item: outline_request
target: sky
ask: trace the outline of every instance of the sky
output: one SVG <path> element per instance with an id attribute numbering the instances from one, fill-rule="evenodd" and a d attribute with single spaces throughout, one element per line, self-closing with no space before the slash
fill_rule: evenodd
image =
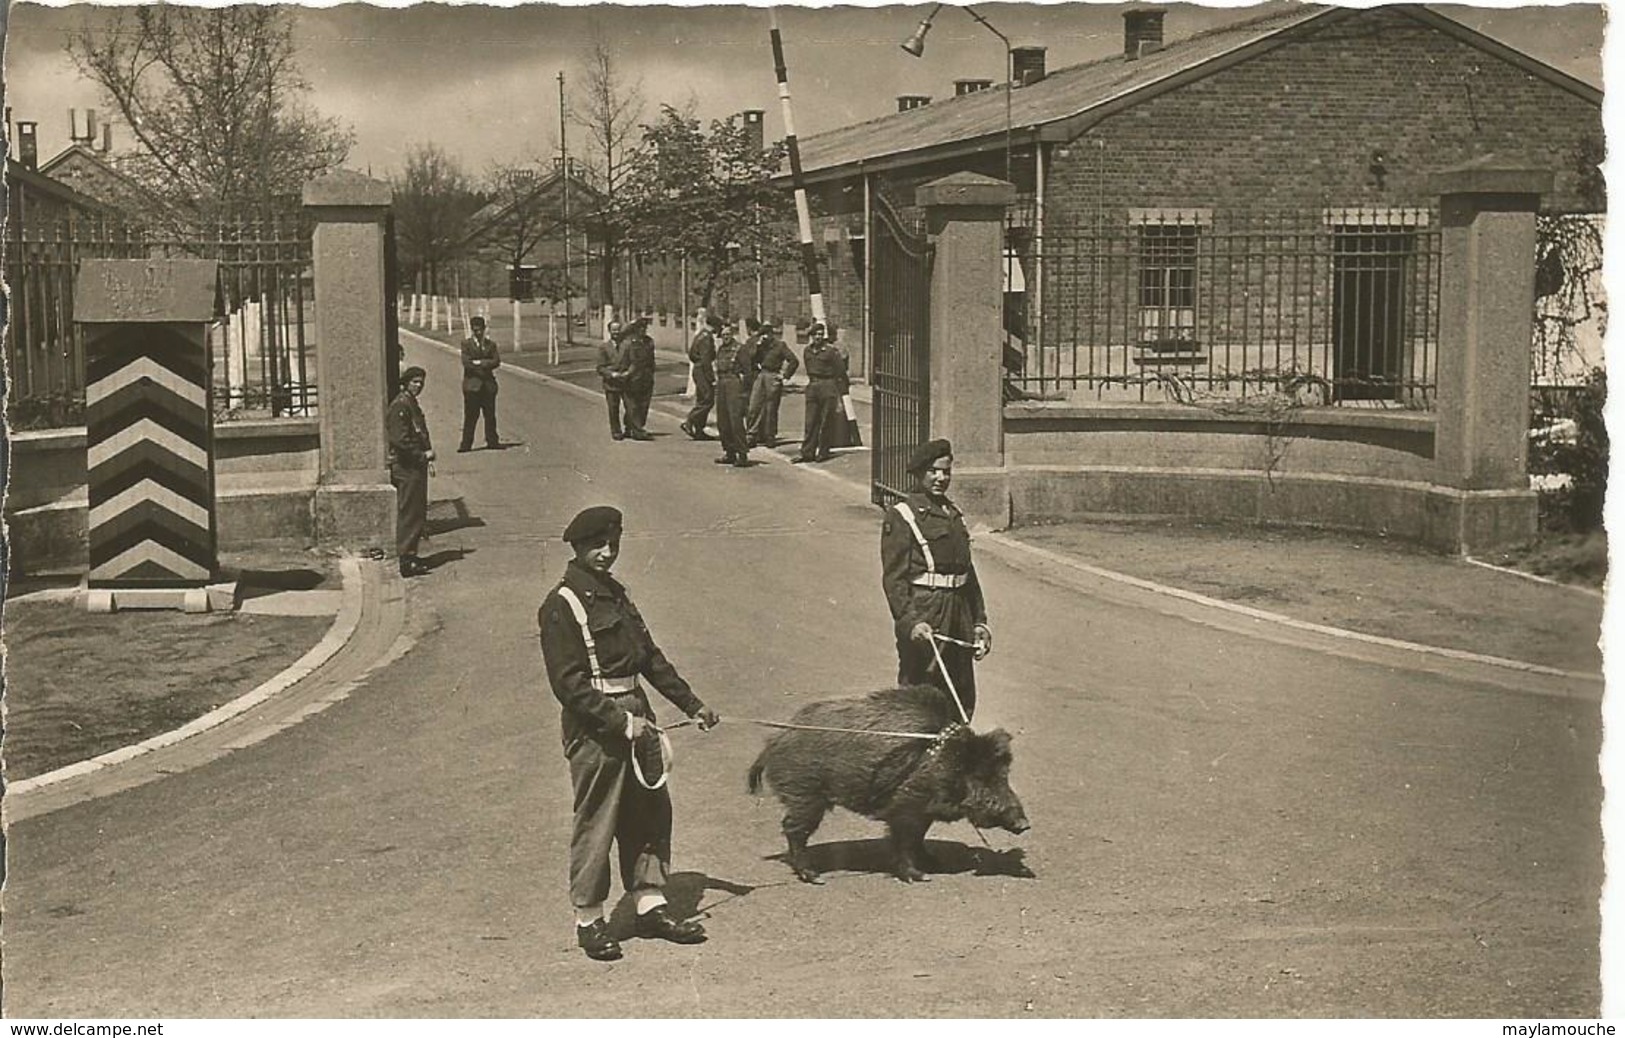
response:
<path id="1" fill-rule="evenodd" d="M 352 127 L 357 137 L 348 165 L 381 178 L 399 170 L 414 145 L 432 141 L 476 174 L 502 163 L 558 154 L 560 71 L 570 89 L 582 79 L 581 62 L 597 25 L 629 78 L 640 83 L 650 122 L 661 104 L 693 104 L 702 120 L 762 108 L 769 140 L 784 135 L 769 40 L 770 12 L 766 7 L 524 4 L 513 6 L 422 4 L 385 6 L 296 7 L 295 41 L 314 107 Z M 775 8 L 785 48 L 795 125 L 800 138 L 894 112 L 899 93 L 951 96 L 955 78 L 1005 79 L 1005 52 L 998 38 L 962 11 L 946 9 L 935 19 L 923 58 L 914 59 L 898 48 L 931 6 L 785 6 Z M 67 33 L 104 13 L 106 8 L 13 3 L 6 41 L 6 100 L 14 119 L 38 121 L 42 163 L 69 144 L 69 108 L 97 108 L 100 120 L 112 113 L 64 52 Z M 1506 6 L 1495 7 L 1438 6 L 1439 10 L 1594 85 L 1602 85 L 1603 5 Z M 1120 51 L 1123 4 L 985 4 L 976 8 L 1015 45 L 1043 45 L 1050 70 Z M 1165 35 L 1170 40 L 1256 13 L 1252 7 L 1166 4 Z M 571 124 L 565 134 L 573 154 L 585 144 L 584 130 Z M 131 143 L 114 121 L 114 151 Z"/>

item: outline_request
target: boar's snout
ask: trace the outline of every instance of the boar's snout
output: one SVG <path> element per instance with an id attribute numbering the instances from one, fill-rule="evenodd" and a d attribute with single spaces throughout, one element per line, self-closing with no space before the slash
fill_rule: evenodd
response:
<path id="1" fill-rule="evenodd" d="M 1018 835 L 1028 831 L 1031 827 L 1029 820 L 1024 813 L 1018 811 L 1013 819 L 1011 819 L 1006 823 L 1005 828 L 1010 832 Z"/>

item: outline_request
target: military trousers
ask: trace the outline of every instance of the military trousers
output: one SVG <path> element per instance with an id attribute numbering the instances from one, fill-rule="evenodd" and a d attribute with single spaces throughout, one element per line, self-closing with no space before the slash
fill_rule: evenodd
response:
<path id="1" fill-rule="evenodd" d="M 747 401 L 747 392 L 742 376 L 735 374 L 725 374 L 718 377 L 716 396 L 718 430 L 724 452 L 730 456 L 744 456 L 748 449 L 745 426 L 745 416 Z"/>
<path id="2" fill-rule="evenodd" d="M 912 603 L 909 618 L 898 621 L 896 632 L 900 685 L 933 685 L 947 692 L 951 683 L 968 717 L 974 715 L 976 696 L 973 649 L 951 642 L 937 642 L 935 654 L 930 643 L 913 641 L 910 635 L 912 624 L 922 621 L 929 623 L 935 633 L 966 642 L 974 641 L 974 619 L 966 592 L 962 589 L 926 588 L 916 586 L 911 588 Z M 939 653 L 948 670 L 946 676 L 936 660 Z"/>
<path id="3" fill-rule="evenodd" d="M 632 893 L 663 888 L 668 878 L 671 853 L 672 805 L 666 788 L 650 791 L 639 783 L 631 770 L 631 744 L 612 735 L 599 739 L 581 738 L 567 753 L 573 791 L 573 821 L 569 863 L 571 903 L 579 909 L 605 903 L 611 888 L 610 852 L 616 849 L 623 888 Z"/>
<path id="4" fill-rule="evenodd" d="M 703 432 L 709 420 L 715 399 L 714 385 L 696 373 L 694 381 L 695 387 L 694 404 L 687 416 L 687 425 L 697 433 Z"/>
<path id="5" fill-rule="evenodd" d="M 428 482 L 427 463 L 414 464 L 397 462 L 390 467 L 391 481 L 397 491 L 396 545 L 398 557 L 415 557 L 425 524 L 428 501 Z"/>
<path id="6" fill-rule="evenodd" d="M 775 445 L 777 440 L 779 410 L 783 387 L 783 377 L 777 372 L 764 370 L 758 374 L 750 393 L 750 399 L 746 418 L 748 439 L 753 443 Z"/>

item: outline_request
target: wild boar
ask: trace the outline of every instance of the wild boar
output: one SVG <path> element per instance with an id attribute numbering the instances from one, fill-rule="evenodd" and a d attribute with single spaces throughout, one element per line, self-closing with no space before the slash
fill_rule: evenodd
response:
<path id="1" fill-rule="evenodd" d="M 807 843 L 830 807 L 837 806 L 886 823 L 894 855 L 896 876 L 907 883 L 926 879 L 924 837 L 932 823 L 966 819 L 979 828 L 1001 828 L 1018 835 L 1030 828 L 1023 806 L 1007 780 L 1012 758 L 1011 735 L 1001 729 L 982 734 L 954 721 L 956 714 L 945 693 L 927 685 L 876 691 L 865 696 L 822 701 L 806 705 L 793 716 L 793 724 L 854 730 L 864 733 L 786 730 L 769 741 L 748 772 L 747 789 L 759 794 L 765 779 L 786 810 L 781 826 L 788 843 L 787 861 L 800 879 L 813 884 L 821 878 L 807 861 Z M 931 742 L 882 733 L 933 733 Z"/>

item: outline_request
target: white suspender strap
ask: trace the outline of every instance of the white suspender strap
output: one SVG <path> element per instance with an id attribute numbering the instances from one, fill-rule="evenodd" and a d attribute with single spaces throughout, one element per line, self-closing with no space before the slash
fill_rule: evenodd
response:
<path id="1" fill-rule="evenodd" d="M 587 653 L 591 674 L 592 683 L 595 689 L 602 690 L 603 680 L 601 668 L 597 655 L 595 642 L 589 626 L 587 614 L 581 601 L 569 587 L 561 584 L 558 589 L 558 594 L 567 605 L 578 623 Z"/>
<path id="2" fill-rule="evenodd" d="M 927 573 L 936 574 L 936 564 L 928 542 L 918 525 L 912 510 L 906 501 L 900 500 L 895 503 L 893 508 L 903 519 L 911 530 L 922 551 Z"/>

